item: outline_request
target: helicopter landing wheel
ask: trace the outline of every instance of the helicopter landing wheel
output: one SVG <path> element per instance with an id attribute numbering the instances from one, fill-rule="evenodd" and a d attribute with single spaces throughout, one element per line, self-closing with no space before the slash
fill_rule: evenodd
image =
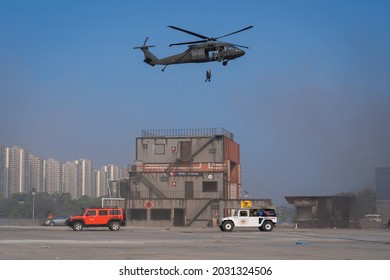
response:
<path id="1" fill-rule="evenodd" d="M 228 60 L 225 60 L 222 62 L 223 66 L 226 66 L 228 62 Z"/>

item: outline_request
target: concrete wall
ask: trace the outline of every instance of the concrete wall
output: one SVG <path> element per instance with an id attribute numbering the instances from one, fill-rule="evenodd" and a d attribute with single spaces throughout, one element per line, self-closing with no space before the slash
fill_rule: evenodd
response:
<path id="1" fill-rule="evenodd" d="M 377 200 L 377 213 L 382 215 L 382 224 L 387 224 L 390 218 L 390 200 Z"/>
<path id="2" fill-rule="evenodd" d="M 193 182 L 194 194 L 194 198 L 220 198 L 224 197 L 224 184 L 223 186 L 224 178 L 224 173 L 205 173 L 201 172 L 199 176 L 170 176 L 166 177 L 166 175 L 162 173 L 143 173 L 143 175 L 165 195 L 170 198 L 184 198 L 185 192 L 185 182 L 189 181 Z M 212 181 L 217 183 L 217 192 L 203 192 L 202 187 L 204 181 Z M 150 196 L 144 192 L 148 192 L 148 188 L 139 183 L 137 191 L 140 191 L 142 195 L 141 197 L 146 197 L 142 194 L 146 194 L 148 198 Z"/>
<path id="3" fill-rule="evenodd" d="M 41 225 L 40 220 L 36 219 L 35 220 L 31 219 L 17 219 L 5 218 L 1 218 L 0 221 L 0 226 L 36 226 Z"/>

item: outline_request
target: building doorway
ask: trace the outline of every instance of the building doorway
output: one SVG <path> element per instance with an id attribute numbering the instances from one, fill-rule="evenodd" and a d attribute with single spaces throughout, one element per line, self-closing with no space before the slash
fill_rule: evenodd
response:
<path id="1" fill-rule="evenodd" d="M 184 210 L 183 208 L 174 208 L 174 213 L 173 226 L 178 227 L 180 227 L 185 225 L 185 221 Z"/>
<path id="2" fill-rule="evenodd" d="M 185 197 L 183 198 L 188 199 L 193 199 L 194 197 L 194 188 L 193 181 L 186 181 L 185 184 Z"/>

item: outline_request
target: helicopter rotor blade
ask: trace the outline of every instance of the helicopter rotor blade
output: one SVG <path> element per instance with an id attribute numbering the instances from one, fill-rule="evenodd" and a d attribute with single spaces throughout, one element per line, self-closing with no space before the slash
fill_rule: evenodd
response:
<path id="1" fill-rule="evenodd" d="M 174 26 L 167 26 L 167 27 L 186 33 L 200 38 L 204 40 L 193 41 L 180 43 L 178 43 L 170 44 L 169 46 L 185 45 L 201 43 L 209 42 L 213 42 L 218 40 L 218 39 L 226 37 L 237 33 L 242 32 L 251 28 L 253 28 L 253 26 L 249 26 L 231 33 L 215 38 L 213 37 L 208 37 L 191 31 Z M 248 48 L 248 47 L 240 45 L 236 45 L 236 46 L 244 48 Z"/>
<path id="2" fill-rule="evenodd" d="M 249 26 L 247 27 L 242 29 L 228 34 L 215 38 L 218 39 L 223 38 L 237 33 L 247 30 L 251 28 L 253 28 L 253 26 Z"/>
<path id="3" fill-rule="evenodd" d="M 193 44 L 202 43 L 208 42 L 208 40 L 201 40 L 197 41 L 193 41 L 189 42 L 176 43 L 168 45 L 171 47 L 172 46 L 185 45 L 189 45 Z"/>
<path id="4" fill-rule="evenodd" d="M 249 49 L 249 47 L 241 45 L 236 44 L 232 44 L 233 46 L 237 46 L 237 47 Z"/>
<path id="5" fill-rule="evenodd" d="M 209 38 L 205 36 L 194 32 L 183 29 L 178 27 L 172 26 L 166 26 L 168 27 L 176 30 L 181 31 L 194 36 L 198 37 L 202 39 L 207 39 Z"/>

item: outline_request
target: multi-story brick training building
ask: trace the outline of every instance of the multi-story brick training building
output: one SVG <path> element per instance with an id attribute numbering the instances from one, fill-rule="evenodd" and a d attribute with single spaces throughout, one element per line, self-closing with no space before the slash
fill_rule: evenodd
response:
<path id="1" fill-rule="evenodd" d="M 206 226 L 230 208 L 240 208 L 241 198 L 241 185 L 240 152 L 239 145 L 234 140 L 234 135 L 225 129 L 219 128 L 211 129 L 182 129 L 142 130 L 142 136 L 136 138 L 136 159 L 126 181 L 121 180 L 121 195 L 126 201 L 125 206 L 128 210 L 128 224 L 133 225 L 186 226 L 195 225 Z M 271 204 L 271 200 L 256 200 L 256 206 L 267 206 Z M 103 203 L 117 203 L 119 200 L 108 200 Z"/>

